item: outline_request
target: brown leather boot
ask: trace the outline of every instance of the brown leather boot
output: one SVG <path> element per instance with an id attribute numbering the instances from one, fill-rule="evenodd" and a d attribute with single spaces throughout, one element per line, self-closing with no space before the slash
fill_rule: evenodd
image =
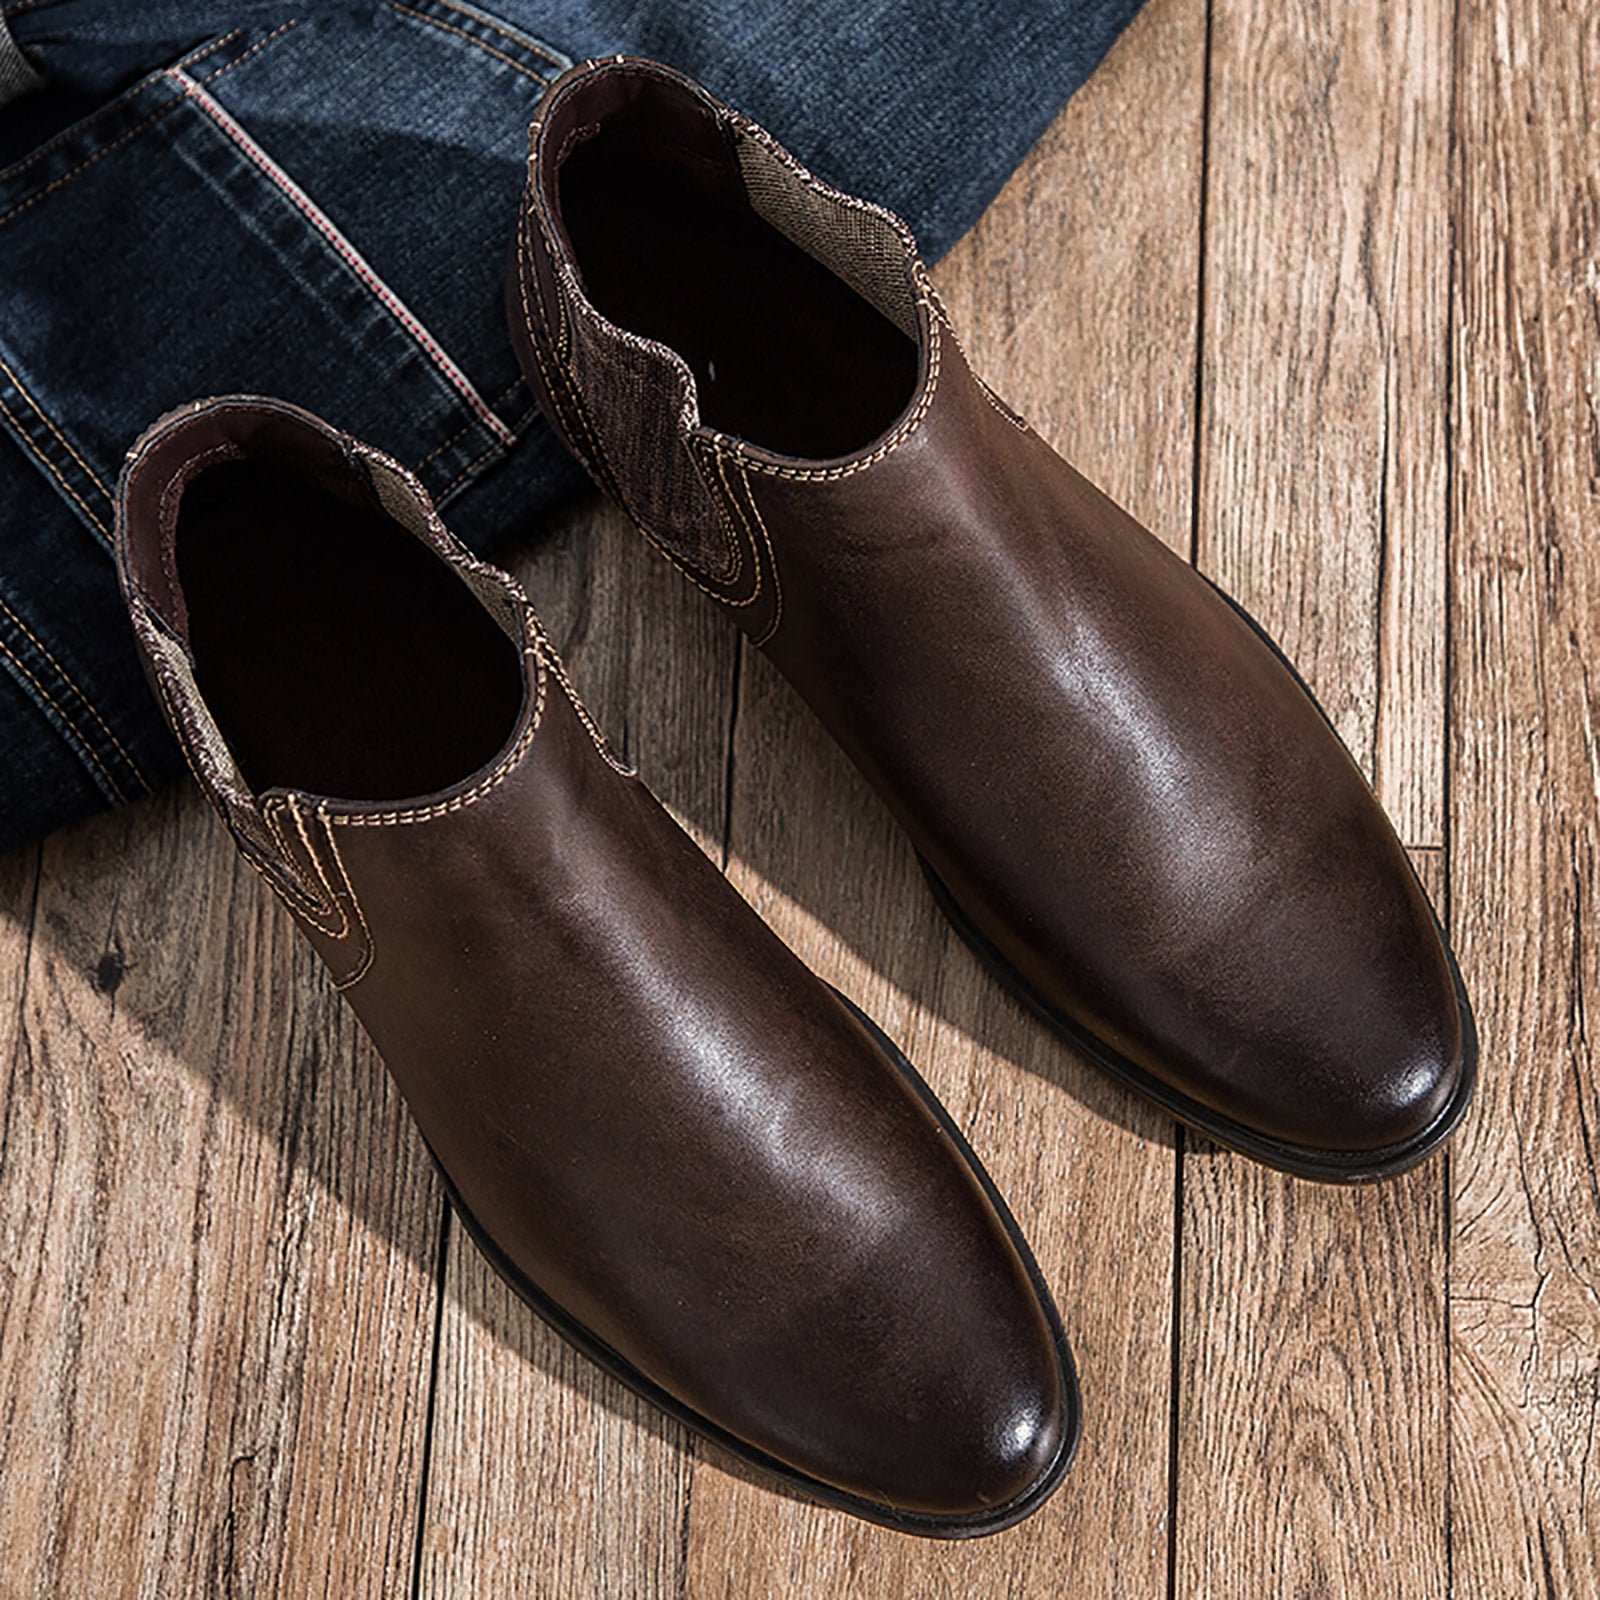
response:
<path id="1" fill-rule="evenodd" d="M 978 1160 L 902 1054 L 782 945 L 604 742 L 579 703 L 516 582 L 473 558 L 445 531 L 419 482 L 397 463 L 286 403 L 240 396 L 204 401 L 157 422 L 132 451 L 119 488 L 117 542 L 123 585 L 148 673 L 198 781 L 250 864 L 280 895 L 376 1042 L 441 1169 L 460 1218 L 491 1262 L 539 1313 L 595 1361 L 690 1426 L 822 1501 L 907 1532 L 957 1537 L 1004 1528 L 1039 1506 L 1065 1473 L 1080 1429 L 1075 1377 L 1058 1318 L 1027 1247 Z"/>
<path id="2" fill-rule="evenodd" d="M 1439 1145 L 1464 1114 L 1476 1073 L 1471 1011 L 1433 913 L 1376 798 L 1293 671 L 1248 618 L 1068 466 L 970 371 L 905 226 L 889 212 L 821 184 L 759 128 L 683 76 L 650 61 L 617 58 L 570 69 L 538 104 L 507 308 L 524 368 L 558 433 L 664 554 L 719 603 L 785 672 L 879 791 L 916 844 L 939 902 L 1003 982 L 1104 1066 L 1213 1138 L 1290 1172 L 1345 1182 L 1411 1167 Z"/>

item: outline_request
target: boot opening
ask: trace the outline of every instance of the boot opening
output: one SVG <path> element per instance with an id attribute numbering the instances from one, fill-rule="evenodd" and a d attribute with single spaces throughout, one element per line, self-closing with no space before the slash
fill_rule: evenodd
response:
<path id="1" fill-rule="evenodd" d="M 694 374 L 702 423 L 776 453 L 808 459 L 835 458 L 865 449 L 894 425 L 912 401 L 918 378 L 917 312 L 909 246 L 891 221 L 809 185 L 765 145 L 737 126 L 718 126 L 711 112 L 669 84 L 631 85 L 626 102 L 573 108 L 574 127 L 557 179 L 559 213 L 588 299 L 611 323 L 677 351 Z"/>
<path id="2" fill-rule="evenodd" d="M 285 464 L 245 458 L 204 467 L 184 488 L 173 544 L 198 688 L 240 772 L 254 791 L 280 786 L 348 800 L 393 801 L 426 795 L 458 784 L 492 760 L 508 741 L 519 720 L 524 685 L 518 648 L 504 627 L 449 565 L 361 491 L 336 492 Z"/>

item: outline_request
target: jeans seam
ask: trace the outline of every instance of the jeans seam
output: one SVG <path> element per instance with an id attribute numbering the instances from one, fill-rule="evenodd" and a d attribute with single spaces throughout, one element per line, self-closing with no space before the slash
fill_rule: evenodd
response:
<path id="1" fill-rule="evenodd" d="M 28 198 L 0 215 L 0 227 L 4 226 L 128 141 L 183 103 L 183 96 L 179 94 L 131 128 L 98 150 L 86 160 L 53 180 Z"/>
<path id="2" fill-rule="evenodd" d="M 25 401 L 109 502 L 112 496 L 105 483 L 28 391 L 13 368 L 0 356 L 0 369 L 10 381 L 20 397 Z"/>
<path id="3" fill-rule="evenodd" d="M 185 69 L 190 69 L 200 64 L 239 36 L 245 30 L 237 27 L 196 47 L 172 65 Z"/>
<path id="4" fill-rule="evenodd" d="M 511 426 L 513 436 L 508 443 L 493 442 L 489 448 L 468 464 L 435 497 L 437 503 L 452 495 L 487 462 L 497 454 L 509 451 L 520 441 L 522 431 L 540 410 L 536 399 Z"/>
<path id="5" fill-rule="evenodd" d="M 300 19 L 292 18 L 258 41 L 233 60 L 225 63 L 198 81 L 205 84 L 241 65 L 297 25 Z M 227 35 L 212 48 L 218 48 L 230 38 L 234 37 L 240 30 L 234 30 L 234 34 Z M 180 64 L 180 70 L 195 64 L 192 59 Z"/>
<path id="6" fill-rule="evenodd" d="M 61 680 L 93 718 L 129 769 L 148 792 L 152 789 L 151 784 L 94 703 L 54 654 L 11 606 L 0 596 L 0 609 L 30 641 L 59 676 Z"/>
<path id="7" fill-rule="evenodd" d="M 540 72 L 516 60 L 457 26 L 415 10 L 395 0 L 390 0 L 391 9 L 425 24 L 457 36 L 507 65 L 520 74 L 543 86 L 549 81 L 549 74 Z"/>
<path id="8" fill-rule="evenodd" d="M 127 804 L 129 799 L 104 765 L 76 723 L 30 670 L 24 665 L 4 639 L 0 637 L 0 652 L 15 670 L 22 675 L 71 732 L 72 738 L 67 741 L 81 759 L 91 765 L 100 776 L 118 803 Z"/>
<path id="9" fill-rule="evenodd" d="M 81 136 L 85 130 L 126 103 L 147 87 L 149 80 L 146 76 L 35 148 L 21 160 L 0 170 L 0 178 L 9 183 L 59 146 Z M 176 65 L 182 68 L 198 63 L 236 38 L 244 30 L 237 28 L 207 43 L 182 58 Z M 25 0 L 26 5 L 36 0 Z"/>
<path id="10" fill-rule="evenodd" d="M 513 43 L 538 55 L 559 72 L 570 66 L 571 62 L 540 41 L 513 28 L 502 20 L 485 11 L 458 4 L 453 0 L 435 0 L 435 3 L 457 14 L 479 22 Z"/>
<path id="11" fill-rule="evenodd" d="M 481 424 L 474 418 L 465 423 L 418 462 L 413 469 L 419 471 L 442 454 L 473 429 Z M 520 376 L 490 403 L 492 409 L 498 408 L 524 383 Z M 514 431 L 520 426 L 526 415 L 516 423 L 506 425 Z"/>
<path id="12" fill-rule="evenodd" d="M 434 336 L 316 203 L 247 131 L 195 80 L 172 68 L 165 74 L 213 125 L 295 209 L 410 337 L 426 359 L 502 445 L 511 443 L 514 437 Z"/>
<path id="13" fill-rule="evenodd" d="M 4 400 L 0 398 L 0 411 L 10 423 L 27 450 L 40 462 L 78 506 L 90 523 L 100 536 L 102 543 L 109 543 L 109 530 L 105 522 L 101 520 L 64 475 L 58 465 L 42 452 Z"/>

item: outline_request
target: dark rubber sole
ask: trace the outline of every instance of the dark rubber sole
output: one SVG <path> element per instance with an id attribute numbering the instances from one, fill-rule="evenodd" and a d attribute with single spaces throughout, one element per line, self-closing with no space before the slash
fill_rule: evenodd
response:
<path id="1" fill-rule="evenodd" d="M 971 1169 L 997 1213 L 1026 1270 L 1049 1327 L 1060 1367 L 1064 1419 L 1061 1443 L 1053 1462 L 1022 1496 L 1003 1505 L 971 1515 L 951 1517 L 906 1510 L 849 1493 L 807 1476 L 737 1437 L 676 1399 L 561 1308 L 513 1263 L 474 1218 L 435 1156 L 444 1189 L 460 1222 L 490 1265 L 534 1312 L 573 1347 L 628 1388 L 703 1437 L 817 1503 L 906 1534 L 943 1539 L 965 1539 L 1003 1531 L 1035 1512 L 1059 1486 L 1076 1454 L 1081 1435 L 1081 1400 L 1074 1362 L 1058 1312 L 1029 1246 L 989 1175 L 955 1123 L 904 1054 L 863 1012 L 841 994 L 838 998 L 861 1023 L 923 1101 Z"/>

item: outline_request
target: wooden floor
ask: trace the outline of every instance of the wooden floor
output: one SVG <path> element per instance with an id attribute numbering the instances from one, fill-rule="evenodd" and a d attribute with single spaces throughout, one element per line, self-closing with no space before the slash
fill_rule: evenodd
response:
<path id="1" fill-rule="evenodd" d="M 1451 928 L 1483 1032 L 1482 1089 L 1451 1151 L 1400 1181 L 1350 1194 L 1277 1177 L 1213 1148 L 1098 1076 L 1009 1002 L 943 926 L 885 813 L 766 665 L 614 516 L 579 507 L 518 563 L 598 718 L 778 931 L 882 1022 L 924 1068 L 1008 1195 L 1060 1300 L 1086 1386 L 1086 1441 L 1060 1495 L 1020 1529 L 958 1548 L 886 1534 L 771 1491 L 573 1357 L 504 1290 L 459 1232 L 381 1068 L 293 927 L 186 789 L 0 862 L 0 1597 L 374 1596 L 1351 1597 L 1590 1600 L 1600 1595 L 1600 1091 L 1594 1043 L 1600 1023 L 1600 7 L 1580 1 L 1155 0 L 938 279 L 979 368 L 1072 458 L 1273 627 L 1376 782 Z"/>

